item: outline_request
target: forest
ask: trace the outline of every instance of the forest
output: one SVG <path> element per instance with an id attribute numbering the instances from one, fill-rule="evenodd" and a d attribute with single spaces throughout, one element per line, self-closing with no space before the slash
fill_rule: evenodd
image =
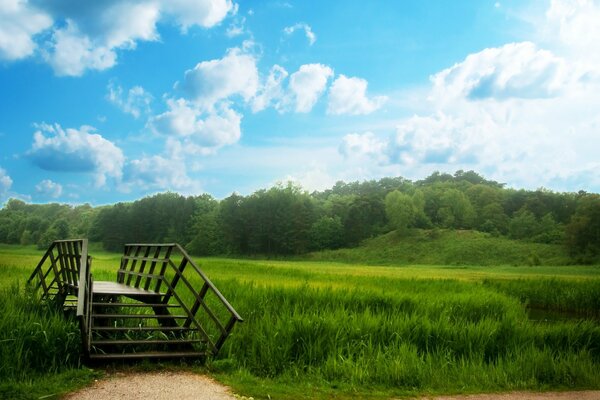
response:
<path id="1" fill-rule="evenodd" d="M 534 191 L 506 188 L 504 184 L 486 179 L 475 171 L 459 171 L 453 174 L 435 172 L 425 179 L 413 181 L 400 177 L 350 183 L 338 182 L 331 189 L 310 193 L 291 183 L 281 184 L 244 196 L 234 193 L 220 201 L 207 194 L 187 197 L 170 192 L 153 195 L 136 201 L 103 206 L 54 204 L 31 204 L 11 198 L 0 211 L 0 243 L 28 245 L 34 244 L 43 249 L 54 239 L 82 237 L 101 243 L 106 250 L 120 251 L 124 243 L 139 242 L 147 243 L 178 242 L 195 255 L 296 255 L 319 250 L 355 247 L 365 239 L 396 230 L 399 235 L 405 235 L 416 229 L 474 230 L 518 240 L 565 245 L 574 263 L 594 263 L 600 259 L 600 195 L 582 191 L 559 193 L 541 188 Z"/>

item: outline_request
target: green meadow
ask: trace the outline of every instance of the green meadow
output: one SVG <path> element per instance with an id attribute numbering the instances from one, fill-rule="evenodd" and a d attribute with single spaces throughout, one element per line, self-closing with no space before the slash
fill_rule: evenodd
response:
<path id="1" fill-rule="evenodd" d="M 211 258 L 196 260 L 246 321 L 237 326 L 218 356 L 202 365 L 191 364 L 186 367 L 209 373 L 232 387 L 236 393 L 257 398 L 368 398 L 379 399 L 425 394 L 493 392 L 516 390 L 559 390 L 600 388 L 600 266 L 550 266 L 416 265 L 408 263 L 397 265 L 363 254 L 363 261 L 347 260 L 329 253 L 317 253 L 302 261 Z M 0 245 L 0 398 L 33 398 L 62 393 L 85 384 L 101 374 L 81 365 L 78 356 L 78 325 L 50 307 L 41 305 L 25 288 L 25 281 L 43 253 L 33 247 Z M 90 251 L 93 257 L 92 272 L 95 280 L 114 280 L 121 255 L 106 252 L 93 245 Z M 156 368 L 158 364 L 144 364 L 141 368 Z"/>

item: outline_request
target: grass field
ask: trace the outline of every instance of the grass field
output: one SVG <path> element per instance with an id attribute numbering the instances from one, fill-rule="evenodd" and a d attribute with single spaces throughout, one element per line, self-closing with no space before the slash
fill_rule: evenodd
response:
<path id="1" fill-rule="evenodd" d="M 323 261 L 334 261 L 352 263 L 387 265 L 429 264 L 434 265 L 464 265 L 487 266 L 507 265 L 516 266 L 541 265 L 553 265 L 558 266 L 572 263 L 565 246 L 560 244 L 552 244 L 536 243 L 509 239 L 504 237 L 496 237 L 490 234 L 476 231 L 464 230 L 422 230 L 414 229 L 401 237 L 395 231 L 367 240 L 358 247 L 354 248 L 322 251 L 308 255 L 308 259 Z"/>
<path id="2" fill-rule="evenodd" d="M 427 265 L 377 266 L 326 261 L 271 261 L 210 258 L 199 260 L 201 266 L 245 319 L 235 330 L 217 358 L 198 368 L 209 372 L 241 394 L 258 398 L 385 398 L 415 394 L 488 392 L 492 391 L 600 388 L 600 268 L 592 266 L 445 266 Z M 32 248 L 0 245 L 0 283 L 3 312 L 0 327 L 0 397 L 36 398 L 83 384 L 94 377 L 95 373 L 80 366 L 76 356 L 77 326 L 49 310 L 39 309 L 33 299 L 17 295 L 42 253 Z M 92 246 L 92 271 L 96 280 L 113 280 L 121 257 Z M 557 312 L 560 318 L 542 323 L 529 320 L 528 307 Z"/>

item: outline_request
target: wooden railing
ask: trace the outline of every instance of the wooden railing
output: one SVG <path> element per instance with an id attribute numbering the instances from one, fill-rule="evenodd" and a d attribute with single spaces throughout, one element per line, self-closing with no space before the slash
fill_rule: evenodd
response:
<path id="1" fill-rule="evenodd" d="M 95 319 L 122 318 L 132 318 L 131 314 L 103 313 L 99 309 L 93 313 L 94 304 L 116 304 L 115 299 L 124 295 L 153 309 L 153 314 L 135 315 L 136 318 L 157 319 L 163 332 L 178 334 L 182 341 L 203 343 L 202 349 L 192 354 L 216 355 L 237 322 L 244 321 L 182 247 L 177 244 L 127 244 L 117 274 L 117 282 L 96 282 L 96 292 L 94 292 L 94 282 L 91 272 L 91 258 L 88 254 L 88 239 L 54 241 L 44 255 L 27 281 L 37 290 L 42 289 L 41 299 L 49 300 L 60 307 L 74 309 L 80 326 L 84 356 L 91 357 L 93 331 L 97 337 L 100 328 L 94 324 Z M 169 307 L 180 310 L 183 315 L 169 313 Z M 107 283 L 111 289 L 107 291 Z"/>
<path id="2" fill-rule="evenodd" d="M 33 285 L 34 290 L 42 289 L 42 298 L 53 299 L 59 295 L 59 301 L 63 301 L 69 295 L 77 295 L 77 291 L 80 283 L 80 271 L 83 267 L 85 274 L 89 272 L 88 266 L 87 239 L 77 239 L 73 240 L 57 240 L 52 243 L 28 279 L 28 283 Z"/>
<path id="3" fill-rule="evenodd" d="M 28 284 L 32 284 L 34 290 L 42 289 L 41 298 L 54 301 L 58 307 L 64 306 L 68 296 L 76 296 L 76 316 L 79 321 L 82 337 L 82 343 L 85 355 L 89 353 L 90 317 L 90 309 L 92 293 L 92 277 L 90 273 L 91 259 L 88 254 L 88 239 L 76 239 L 74 240 L 57 240 L 52 243 L 28 279 Z"/>
<path id="4" fill-rule="evenodd" d="M 182 328 L 192 329 L 200 333 L 206 343 L 209 352 L 213 354 L 217 353 L 232 330 L 236 322 L 243 322 L 242 318 L 181 246 L 175 243 L 169 244 L 126 244 L 117 278 L 117 282 L 141 289 L 161 293 L 161 300 L 163 304 L 175 303 L 180 306 L 187 318 L 180 322 Z"/>

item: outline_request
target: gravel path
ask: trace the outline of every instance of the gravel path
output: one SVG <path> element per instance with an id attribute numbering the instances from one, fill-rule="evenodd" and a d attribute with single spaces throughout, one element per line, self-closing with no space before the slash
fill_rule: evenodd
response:
<path id="1" fill-rule="evenodd" d="M 208 377 L 188 372 L 170 372 L 124 373 L 113 373 L 108 378 L 94 382 L 92 386 L 70 394 L 63 398 L 67 400 L 101 400 L 105 399 L 116 400 L 157 400 L 161 399 L 176 400 L 239 400 L 239 396 L 234 396 L 228 388 Z M 456 396 L 423 397 L 419 400 L 600 400 L 600 391 L 576 391 L 574 392 L 516 392 L 500 394 L 489 394 Z"/>
<path id="2" fill-rule="evenodd" d="M 207 377 L 189 372 L 153 372 L 149 373 L 116 373 L 103 380 L 97 381 L 91 386 L 66 396 L 64 400 L 100 400 L 104 399 L 143 400 L 163 399 L 176 400 L 237 400 L 228 388 Z"/>

